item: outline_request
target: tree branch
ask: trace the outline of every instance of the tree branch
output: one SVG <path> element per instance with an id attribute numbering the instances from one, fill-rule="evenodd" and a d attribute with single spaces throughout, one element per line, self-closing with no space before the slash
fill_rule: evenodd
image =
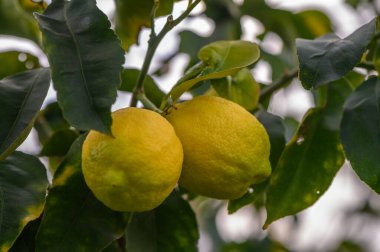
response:
<path id="1" fill-rule="evenodd" d="M 294 70 L 284 72 L 283 76 L 282 76 L 277 80 L 270 85 L 264 88 L 261 93 L 260 96 L 259 101 L 261 102 L 271 95 L 276 91 L 286 85 L 290 81 L 296 77 L 297 77 L 298 73 L 298 68 L 296 69 L 292 69 Z"/>

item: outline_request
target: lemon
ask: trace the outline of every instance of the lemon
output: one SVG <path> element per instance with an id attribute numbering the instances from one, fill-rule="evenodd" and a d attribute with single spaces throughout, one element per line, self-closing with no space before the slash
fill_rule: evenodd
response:
<path id="1" fill-rule="evenodd" d="M 184 152 L 184 158 L 182 172 L 179 183 L 183 187 L 189 191 L 198 194 L 219 199 L 233 199 L 238 198 L 246 192 L 251 184 L 262 182 L 270 175 L 271 169 L 269 160 L 270 148 L 269 138 L 264 128 L 258 120 L 240 105 L 219 97 L 209 96 L 200 96 L 188 101 L 178 104 L 168 112 L 167 118 L 173 126 L 182 143 Z"/>
<path id="2" fill-rule="evenodd" d="M 90 131 L 83 145 L 82 156 L 82 168 L 85 180 L 88 186 L 98 199 L 111 209 L 119 211 L 145 211 L 150 210 L 160 205 L 171 192 L 176 185 L 180 176 L 183 157 L 182 145 L 170 123 L 163 117 L 155 112 L 138 108 L 125 108 L 112 113 L 113 122 L 112 127 L 113 137 L 94 131 Z"/>

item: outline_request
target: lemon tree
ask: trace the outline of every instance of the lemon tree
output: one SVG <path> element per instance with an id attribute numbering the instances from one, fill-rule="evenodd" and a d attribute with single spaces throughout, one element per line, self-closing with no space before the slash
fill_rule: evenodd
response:
<path id="1" fill-rule="evenodd" d="M 133 252 L 258 251 L 377 251 L 380 245 L 374 238 L 380 214 L 378 207 L 380 188 L 380 112 L 380 53 L 379 7 L 375 0 L 340 1 L 339 5 L 352 9 L 350 20 L 363 22 L 355 28 L 346 26 L 342 16 L 332 19 L 328 16 L 340 11 L 306 7 L 293 12 L 269 1 L 163 0 L 117 0 L 113 1 L 77 0 L 0 0 L 0 245 L 0 251 L 80 251 Z M 298 237 L 310 223 L 306 209 L 312 208 L 312 219 L 321 218 L 313 207 L 321 198 L 331 188 L 339 188 L 342 174 L 350 176 L 361 189 L 351 195 L 350 209 L 339 212 L 346 218 L 336 218 L 330 224 L 326 213 L 326 233 L 335 233 L 334 243 L 313 233 L 314 243 L 307 243 Z M 257 225 L 244 230 L 250 235 L 238 239 L 233 235 L 237 229 L 227 226 L 224 211 L 239 217 L 246 214 Z M 293 96 L 295 90 L 309 95 L 311 108 L 306 112 L 287 105 L 303 96 Z M 287 237 L 277 235 L 285 222 L 289 227 Z M 189 30 L 186 24 L 197 24 L 198 19 L 215 25 L 199 25 Z M 136 58 L 146 48 L 141 66 Z M 252 23 L 259 27 L 259 35 L 251 29 Z M 170 31 L 175 44 L 165 39 Z M 172 29 L 188 18 L 183 27 Z M 365 223 L 360 229 L 351 223 Z M 337 206 L 344 197 L 335 198 Z M 23 43 L 13 42 L 21 37 Z"/>

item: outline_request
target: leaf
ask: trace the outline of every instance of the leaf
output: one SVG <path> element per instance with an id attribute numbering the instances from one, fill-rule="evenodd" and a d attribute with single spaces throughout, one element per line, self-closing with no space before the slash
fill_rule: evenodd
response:
<path id="1" fill-rule="evenodd" d="M 341 138 L 347 158 L 350 162 L 352 167 L 361 179 L 375 191 L 380 194 L 380 113 L 380 80 L 375 77 L 366 81 L 360 86 L 349 96 L 344 105 L 344 112 L 341 124 Z"/>
<path id="2" fill-rule="evenodd" d="M 4 78 L 7 76 L 11 75 L 31 69 L 40 67 L 38 58 L 30 54 L 22 52 L 14 51 L 8 51 L 0 53 L 0 62 L 2 62 L 2 66 L 0 69 L 0 79 Z"/>
<path id="3" fill-rule="evenodd" d="M 274 221 L 285 216 L 294 214 L 314 204 L 319 198 L 328 188 L 337 172 L 344 161 L 344 155 L 340 145 L 339 139 L 338 126 L 329 122 L 329 114 L 327 109 L 320 108 L 316 108 L 311 110 L 307 113 L 296 134 L 291 141 L 285 148 L 271 177 L 266 206 L 267 212 L 267 219 L 264 228 Z"/>
<path id="4" fill-rule="evenodd" d="M 21 37 L 29 39 L 33 41 L 38 45 L 40 41 L 40 35 L 37 24 L 34 19 L 32 15 L 25 11 L 17 0 L 0 0 L 0 34 Z"/>
<path id="5" fill-rule="evenodd" d="M 11 76 L 0 81 L 0 119 L 0 160 L 3 159 L 18 147 L 25 139 L 29 133 L 33 125 L 36 116 L 46 96 L 50 82 L 50 71 L 47 69 L 36 69 Z"/>
<path id="6" fill-rule="evenodd" d="M 175 85 L 167 96 L 171 98 L 174 103 L 179 99 L 182 94 L 198 83 L 205 80 L 222 78 L 236 73 L 243 68 L 252 64 L 258 60 L 260 53 L 259 49 L 257 45 L 247 41 L 238 40 L 234 41 L 217 41 L 203 47 L 199 52 L 198 57 L 204 63 L 199 66 L 199 74 L 189 79 L 183 81 L 181 80 Z M 161 108 L 165 108 L 166 103 L 161 104 Z"/>
<path id="7" fill-rule="evenodd" d="M 300 70 L 299 77 L 305 89 L 317 88 L 327 83 L 341 78 L 351 70 L 359 63 L 366 48 L 370 44 L 376 30 L 377 17 L 370 22 L 364 25 L 346 38 L 342 39 L 333 34 L 331 34 L 314 40 L 296 39 L 297 50 L 300 66 L 299 65 Z"/>
<path id="8" fill-rule="evenodd" d="M 323 35 L 332 31 L 332 25 L 330 20 L 323 12 L 316 10 L 307 10 L 297 13 L 293 13 L 290 11 L 272 8 L 266 4 L 266 1 L 262 0 L 257 0 L 253 1 L 245 1 L 241 7 L 242 15 L 249 15 L 260 21 L 264 25 L 266 32 L 270 31 L 275 33 L 280 36 L 284 43 L 285 49 L 290 50 L 294 49 L 294 40 L 298 37 L 308 39 L 313 39 Z"/>
<path id="9" fill-rule="evenodd" d="M 270 159 L 271 167 L 275 168 L 280 157 L 285 147 L 286 142 L 285 135 L 285 128 L 280 117 L 272 114 L 264 110 L 260 110 L 257 115 L 257 119 L 262 123 L 266 130 L 269 136 L 270 144 L 271 147 L 270 152 Z"/>
<path id="10" fill-rule="evenodd" d="M 255 191 L 253 190 L 254 189 L 250 190 L 241 197 L 237 199 L 231 200 L 228 201 L 228 214 L 232 214 L 236 212 L 243 207 L 250 204 L 255 200 L 257 196 Z"/>
<path id="11" fill-rule="evenodd" d="M 126 238 L 127 250 L 130 251 L 142 251 L 146 252 L 153 251 L 172 252 L 182 251 L 187 252 L 198 251 L 197 246 L 199 235 L 196 222 L 195 215 L 187 201 L 183 200 L 175 190 L 159 207 L 149 212 L 139 213 L 135 213 L 131 222 L 127 228 Z"/>
<path id="12" fill-rule="evenodd" d="M 127 51 L 131 45 L 136 43 L 139 34 L 142 27 L 150 27 L 151 13 L 153 6 L 154 0 L 149 1 L 145 0 L 141 1 L 127 0 L 115 0 L 116 6 L 116 31 L 118 35 L 122 41 L 123 48 Z M 173 8 L 173 0 L 160 0 L 159 7 L 157 11 L 156 16 L 160 16 L 167 15 L 171 13 Z"/>
<path id="13" fill-rule="evenodd" d="M 72 144 L 78 136 L 78 133 L 72 130 L 68 129 L 64 129 L 54 133 L 51 137 L 44 145 L 41 151 L 40 156 L 65 156 L 69 149 Z"/>
<path id="14" fill-rule="evenodd" d="M 96 6 L 96 0 L 83 1 L 79 0 L 55 0 L 48 7 L 43 14 L 35 14 L 43 35 L 43 44 L 51 66 L 53 83 L 57 93 L 57 97 L 65 118 L 75 127 L 82 130 L 88 130 L 93 129 L 101 132 L 111 134 L 111 106 L 115 101 L 120 81 L 120 76 L 124 59 L 124 52 L 120 46 L 117 38 L 110 28 L 110 23 L 105 15 Z"/>
<path id="15" fill-rule="evenodd" d="M 112 242 L 122 236 L 126 225 L 126 221 L 123 213 L 113 211 L 105 206 L 97 200 L 86 185 L 81 170 L 81 151 L 83 142 L 86 136 L 83 135 L 74 142 L 65 159 L 56 172 L 53 181 L 53 186 L 48 195 L 44 213 L 36 239 L 36 251 L 100 251 Z"/>
<path id="16" fill-rule="evenodd" d="M 0 251 L 6 251 L 10 248 L 22 231 L 25 226 L 31 221 L 37 219 L 41 214 L 44 208 L 46 192 L 48 185 L 48 181 L 45 167 L 37 158 L 30 155 L 19 152 L 15 152 L 0 162 Z"/>
<path id="17" fill-rule="evenodd" d="M 147 97 L 149 99 L 157 106 L 160 106 L 161 102 L 165 95 L 164 93 L 158 86 L 151 76 L 147 75 L 145 78 L 144 83 L 144 90 Z M 132 92 L 137 81 L 140 70 L 136 69 L 124 69 L 122 73 L 122 81 L 121 86 L 118 90 Z"/>
<path id="18" fill-rule="evenodd" d="M 250 111 L 254 109 L 257 104 L 259 99 L 260 87 L 255 80 L 252 75 L 249 69 L 244 68 L 229 78 L 218 79 L 212 80 L 212 85 L 218 94 L 220 96 L 235 102 Z"/>
<path id="19" fill-rule="evenodd" d="M 41 217 L 41 216 L 38 218 L 28 223 L 24 228 L 21 233 L 13 244 L 9 251 L 10 252 L 26 252 L 35 251 L 35 237 L 40 223 Z"/>
<path id="20" fill-rule="evenodd" d="M 52 102 L 45 107 L 42 111 L 40 111 L 36 119 L 34 126 L 38 134 L 39 139 L 42 144 L 45 144 L 48 139 L 57 131 L 67 129 L 71 126 L 67 122 L 63 117 L 62 112 L 57 102 Z"/>

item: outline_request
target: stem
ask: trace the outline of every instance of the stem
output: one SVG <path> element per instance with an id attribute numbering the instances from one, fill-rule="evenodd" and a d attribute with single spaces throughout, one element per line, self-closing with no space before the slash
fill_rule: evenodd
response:
<path id="1" fill-rule="evenodd" d="M 156 36 L 154 29 L 154 24 L 150 24 L 153 28 L 152 30 L 150 39 L 148 43 L 148 48 L 141 71 L 140 72 L 133 92 L 131 101 L 130 106 L 134 108 L 137 104 L 138 98 L 137 96 L 144 93 L 144 81 L 150 66 L 152 59 L 157 48 L 159 44 L 166 34 L 182 21 L 184 19 L 185 19 L 201 0 L 196 0 L 188 5 L 187 9 L 176 19 L 174 21 L 172 15 L 169 16 L 166 23 L 160 32 Z M 155 7 L 157 1 L 155 1 Z M 153 11 L 154 16 L 155 11 Z"/>
<path id="2" fill-rule="evenodd" d="M 154 103 L 153 103 L 146 97 L 145 93 L 140 93 L 136 96 L 137 98 L 144 106 L 145 107 L 149 109 L 159 113 L 161 114 L 163 111 L 156 107 Z"/>
<path id="3" fill-rule="evenodd" d="M 276 91 L 286 85 L 290 81 L 297 76 L 298 72 L 298 69 L 295 69 L 289 72 L 288 71 L 284 72 L 283 76 L 282 76 L 276 81 L 270 85 L 263 89 L 260 95 L 260 102 L 264 100 L 271 95 Z"/>

